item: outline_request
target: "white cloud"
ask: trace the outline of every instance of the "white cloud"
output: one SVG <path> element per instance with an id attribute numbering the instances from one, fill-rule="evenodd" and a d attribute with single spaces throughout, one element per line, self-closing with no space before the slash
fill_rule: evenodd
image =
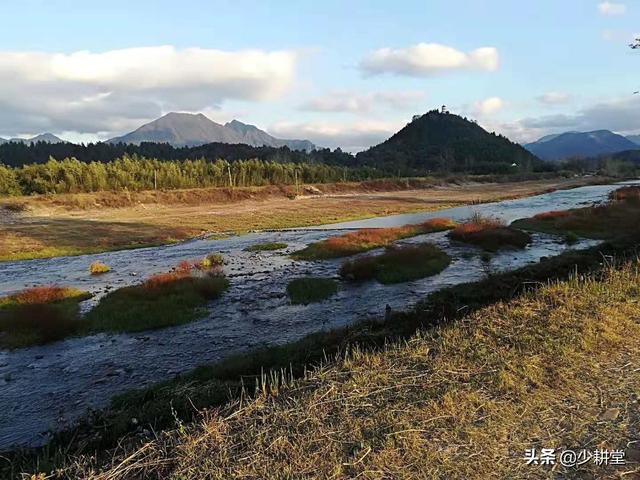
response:
<path id="1" fill-rule="evenodd" d="M 490 115 L 497 112 L 503 108 L 505 103 L 501 98 L 497 97 L 490 97 L 481 101 L 475 102 L 473 111 L 475 115 L 482 116 Z"/>
<path id="2" fill-rule="evenodd" d="M 374 51 L 367 55 L 360 63 L 359 67 L 365 74 L 372 75 L 388 73 L 413 76 L 427 76 L 447 71 L 464 70 L 493 71 L 497 70 L 499 66 L 499 55 L 497 49 L 493 47 L 485 47 L 476 49 L 467 53 L 460 51 L 448 46 L 434 43 L 420 43 L 403 49 L 382 48 Z"/>
<path id="3" fill-rule="evenodd" d="M 377 108 L 400 109 L 404 109 L 411 108 L 415 110 L 425 98 L 424 93 L 419 91 L 394 91 L 371 93 L 360 93 L 345 91 L 333 92 L 321 97 L 315 98 L 301 105 L 300 110 L 319 112 L 338 112 L 367 113 Z"/>
<path id="4" fill-rule="evenodd" d="M 617 3 L 607 1 L 599 3 L 597 7 L 600 14 L 608 16 L 622 15 L 626 13 L 626 5 L 621 3 Z"/>
<path id="5" fill-rule="evenodd" d="M 292 83 L 296 64 L 296 53 L 291 51 L 244 50 L 232 52 L 198 48 L 176 49 L 172 45 L 107 51 L 103 53 L 79 52 L 68 54 L 54 54 L 39 52 L 0 52 L 0 133 L 8 134 L 48 130 L 84 133 L 121 132 L 170 110 L 194 111 L 217 108 L 225 101 L 231 99 L 262 101 L 276 98 L 284 93 Z"/>
<path id="6" fill-rule="evenodd" d="M 566 104 L 571 100 L 571 96 L 567 93 L 563 92 L 551 91 L 552 92 L 547 92 L 537 97 L 537 100 L 541 103 L 548 105 L 553 105 Z"/>
<path id="7" fill-rule="evenodd" d="M 319 146 L 333 148 L 339 147 L 345 151 L 354 152 L 361 151 L 373 145 L 380 143 L 388 138 L 405 125 L 406 122 L 371 121 L 341 122 L 333 122 L 329 121 L 300 123 L 288 122 L 280 122 L 273 125 L 268 129 L 270 133 L 281 138 L 303 138 L 308 139 Z"/>

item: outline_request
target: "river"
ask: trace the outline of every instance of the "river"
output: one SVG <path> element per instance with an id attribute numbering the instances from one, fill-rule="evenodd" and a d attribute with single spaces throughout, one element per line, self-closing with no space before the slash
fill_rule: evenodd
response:
<path id="1" fill-rule="evenodd" d="M 21 446 L 40 446 L 50 438 L 50 432 L 67 428 L 90 409 L 105 408 L 113 396 L 130 389 L 143 387 L 234 354 L 269 345 L 290 342 L 320 330 L 340 327 L 371 316 L 383 317 L 387 303 L 394 310 L 406 310 L 431 292 L 453 285 L 479 280 L 491 272 L 509 270 L 537 262 L 541 257 L 558 255 L 568 248 L 585 248 L 598 242 L 584 240 L 570 247 L 552 235 L 534 235 L 532 244 L 523 251 L 501 251 L 488 262 L 481 260 L 481 252 L 473 247 L 449 242 L 445 232 L 423 235 L 398 242 L 407 243 L 430 241 L 440 246 L 453 258 L 450 266 L 438 275 L 404 284 L 386 285 L 370 282 L 359 285 L 341 284 L 338 294 L 326 301 L 306 306 L 289 305 L 285 288 L 291 278 L 310 274 L 336 278 L 342 260 L 315 262 L 293 261 L 286 255 L 310 243 L 353 229 L 398 226 L 443 216 L 462 221 L 477 212 L 511 221 L 543 212 L 583 206 L 604 201 L 618 185 L 598 185 L 558 191 L 533 197 L 423 213 L 396 215 L 302 229 L 257 233 L 217 240 L 199 239 L 173 245 L 80 256 L 0 263 L 0 297 L 30 286 L 54 284 L 78 287 L 95 295 L 82 305 L 85 311 L 110 289 L 138 283 L 151 274 L 166 271 L 183 259 L 198 259 L 209 253 L 220 251 L 226 258 L 224 269 L 232 284 L 223 296 L 210 304 L 206 318 L 189 324 L 135 334 L 103 334 L 69 339 L 52 344 L 9 351 L 0 349 L 0 450 Z M 249 245 L 272 241 L 288 243 L 287 250 L 253 253 L 243 251 Z M 88 275 L 88 265 L 97 259 L 113 267 L 109 273 L 99 276 Z"/>

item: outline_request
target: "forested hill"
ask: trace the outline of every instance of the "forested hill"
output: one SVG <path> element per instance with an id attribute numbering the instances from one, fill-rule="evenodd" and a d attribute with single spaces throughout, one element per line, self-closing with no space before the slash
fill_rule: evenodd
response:
<path id="1" fill-rule="evenodd" d="M 512 142 L 503 136 L 488 132 L 475 123 L 457 115 L 435 111 L 431 111 L 421 116 L 416 116 L 413 121 L 384 142 L 356 155 L 358 164 L 372 166 L 386 170 L 408 171 L 418 174 L 432 172 L 505 173 L 516 171 L 532 171 L 542 167 L 544 163 L 521 146 Z"/>
<path id="2" fill-rule="evenodd" d="M 30 164 L 41 164 L 47 162 L 51 156 L 56 159 L 75 158 L 86 163 L 95 162 L 106 163 L 111 162 L 126 155 L 167 160 L 205 159 L 214 161 L 220 159 L 231 161 L 250 159 L 256 159 L 268 161 L 302 163 L 322 163 L 333 165 L 354 166 L 355 156 L 339 150 L 319 149 L 309 152 L 292 150 L 287 147 L 255 147 L 244 144 L 213 143 L 192 147 L 175 147 L 167 143 L 155 143 L 145 142 L 138 145 L 120 143 L 116 144 L 100 143 L 81 145 L 66 143 L 52 143 L 38 142 L 33 144 L 17 143 L 0 143 L 0 164 L 15 167 Z"/>

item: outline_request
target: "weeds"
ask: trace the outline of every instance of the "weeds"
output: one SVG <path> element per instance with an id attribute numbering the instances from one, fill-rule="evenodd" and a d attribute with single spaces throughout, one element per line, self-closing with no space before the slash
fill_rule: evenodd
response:
<path id="1" fill-rule="evenodd" d="M 349 256 L 377 248 L 388 246 L 394 241 L 405 238 L 454 228 L 456 224 L 452 220 L 445 218 L 435 218 L 422 223 L 407 225 L 400 227 L 373 229 L 364 229 L 342 235 L 311 244 L 304 249 L 294 253 L 292 257 L 299 260 L 317 260 Z"/>
<path id="2" fill-rule="evenodd" d="M 340 270 L 340 276 L 349 281 L 358 282 L 375 279 L 384 284 L 399 283 L 418 279 L 437 274 L 448 266 L 451 260 L 447 254 L 432 244 L 425 243 L 418 245 L 410 245 L 399 247 L 391 246 L 382 254 L 374 256 L 366 256 L 343 264 Z"/>
<path id="3" fill-rule="evenodd" d="M 478 213 L 474 213 L 470 220 L 458 226 L 449 232 L 449 237 L 453 240 L 472 244 L 480 247 L 487 251 L 494 252 L 502 248 L 525 248 L 531 241 L 530 235 L 522 231 L 509 227 L 501 220 L 490 217 L 484 217 Z"/>
<path id="4" fill-rule="evenodd" d="M 268 242 L 266 243 L 262 243 L 249 246 L 244 249 L 245 251 L 250 252 L 271 251 L 284 249 L 288 246 L 286 243 L 280 242 Z"/>
<path id="5" fill-rule="evenodd" d="M 140 285 L 123 288 L 112 292 L 101 299 L 98 305 L 88 312 L 86 319 L 89 331 L 134 332 L 187 323 L 200 317 L 203 309 L 209 301 L 219 297 L 229 285 L 228 281 L 221 273 L 215 264 L 217 257 L 210 260 L 211 268 L 197 270 L 192 263 L 183 261 L 171 272 L 161 273 L 151 276 Z"/>
<path id="6" fill-rule="evenodd" d="M 79 302 L 89 298 L 88 294 L 77 289 L 54 286 L 44 286 L 27 289 L 12 295 L 0 299 L 0 347 L 7 348 L 17 348 L 53 342 L 78 333 L 82 325 L 79 318 Z"/>

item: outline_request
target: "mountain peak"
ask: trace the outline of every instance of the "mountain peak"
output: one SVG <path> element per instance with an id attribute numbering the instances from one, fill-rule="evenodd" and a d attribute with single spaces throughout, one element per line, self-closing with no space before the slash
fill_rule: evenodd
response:
<path id="1" fill-rule="evenodd" d="M 517 144 L 510 141 L 505 137 L 487 132 L 475 122 L 454 114 L 438 112 L 434 110 L 422 115 L 416 115 L 407 125 L 384 142 L 356 155 L 358 162 L 380 167 L 419 172 L 436 171 L 473 171 L 482 173 L 499 165 L 505 172 L 512 171 L 514 162 L 518 167 L 528 167 L 539 161 L 536 157 Z"/>
<path id="2" fill-rule="evenodd" d="M 253 146 L 267 146 L 276 147 L 287 146 L 292 149 L 299 150 L 311 150 L 316 147 L 310 142 L 297 140 L 282 140 L 274 137 L 254 126 L 234 120 L 224 125 L 218 124 L 201 113 L 196 114 L 177 112 L 169 112 L 158 119 L 142 126 L 136 130 L 128 134 L 108 140 L 107 143 L 126 143 L 139 144 L 143 142 L 162 143 L 168 143 L 175 146 L 196 146 L 215 142 L 233 144 L 247 144 Z"/>
<path id="3" fill-rule="evenodd" d="M 573 157 L 595 157 L 600 155 L 611 154 L 628 150 L 638 149 L 640 147 L 629 139 L 605 129 L 586 132 L 566 132 L 554 135 L 548 135 L 536 141 L 525 145 L 528 150 L 543 159 L 555 161 Z"/>

